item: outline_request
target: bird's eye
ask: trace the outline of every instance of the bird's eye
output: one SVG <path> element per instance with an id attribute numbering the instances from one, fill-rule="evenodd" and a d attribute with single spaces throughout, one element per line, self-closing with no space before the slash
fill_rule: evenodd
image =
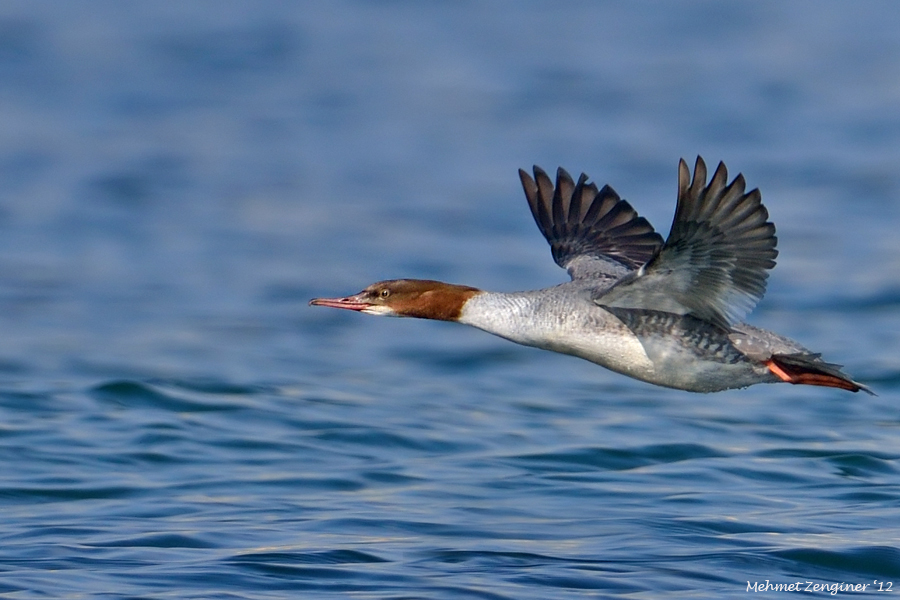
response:
<path id="1" fill-rule="evenodd" d="M 389 296 L 390 295 L 390 291 L 389 290 L 385 288 L 386 289 L 382 289 L 380 293 L 380 297 L 385 298 Z"/>

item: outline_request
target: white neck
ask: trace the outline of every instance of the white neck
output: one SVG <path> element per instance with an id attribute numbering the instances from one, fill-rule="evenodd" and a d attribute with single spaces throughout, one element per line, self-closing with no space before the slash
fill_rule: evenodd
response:
<path id="1" fill-rule="evenodd" d="M 492 292 L 481 292 L 469 299 L 463 307 L 458 322 L 475 327 L 515 342 L 532 345 L 535 329 L 540 328 L 541 311 L 537 310 L 536 294 L 529 292 L 506 293 Z"/>

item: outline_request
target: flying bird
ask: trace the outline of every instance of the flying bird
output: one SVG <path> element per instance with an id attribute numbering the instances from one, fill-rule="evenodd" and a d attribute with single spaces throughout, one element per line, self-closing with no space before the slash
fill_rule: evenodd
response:
<path id="1" fill-rule="evenodd" d="M 555 184 L 541 168 L 534 166 L 533 177 L 521 169 L 519 174 L 532 215 L 551 248 L 554 261 L 568 272 L 571 280 L 553 287 L 531 291 L 495 292 L 432 280 L 400 279 L 376 282 L 354 296 L 311 299 L 311 305 L 345 309 L 375 315 L 432 319 L 466 324 L 520 344 L 580 357 L 626 376 L 660 386 L 696 392 L 713 392 L 764 383 L 806 384 L 874 393 L 833 364 L 784 336 L 741 322 L 763 297 L 769 272 L 777 256 L 775 231 L 757 188 L 745 192 L 745 178 L 740 174 L 729 183 L 725 165 L 721 161 L 708 183 L 705 162 L 698 156 L 692 178 L 685 160 L 679 160 L 677 205 L 671 229 L 665 242 L 655 229 L 608 185 L 599 190 L 583 173 L 576 183 L 564 169 L 558 168 Z"/>

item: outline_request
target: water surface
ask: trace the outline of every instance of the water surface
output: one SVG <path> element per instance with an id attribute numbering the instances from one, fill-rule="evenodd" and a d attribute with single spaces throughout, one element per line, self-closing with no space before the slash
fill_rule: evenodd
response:
<path id="1" fill-rule="evenodd" d="M 900 168 L 900 19 L 893 3 L 544 3 L 453 4 L 389 3 L 54 3 L 20 2 L 0 7 L 0 186 L 0 507 L 0 596 L 11 598 L 642 598 L 727 597 L 745 594 L 749 582 L 840 584 L 900 584 Z M 612 185 L 665 234 L 674 211 L 676 159 L 700 154 L 759 185 L 778 231 L 781 254 L 766 297 L 749 320 L 800 340 L 877 390 L 878 397 L 782 385 L 702 396 L 648 386 L 572 358 L 533 350 L 451 324 L 376 318 L 307 307 L 308 298 L 353 293 L 374 280 L 402 276 L 441 279 L 497 290 L 532 289 L 564 281 L 527 210 L 516 176 L 517 167 L 561 165 Z"/>

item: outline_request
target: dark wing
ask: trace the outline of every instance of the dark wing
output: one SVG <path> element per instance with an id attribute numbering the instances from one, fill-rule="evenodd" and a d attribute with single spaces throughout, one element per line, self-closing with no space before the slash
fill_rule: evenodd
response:
<path id="1" fill-rule="evenodd" d="M 555 189 L 546 173 L 534 165 L 534 180 L 520 168 L 519 175 L 534 218 L 540 230 L 550 244 L 553 257 L 556 263 L 567 270 L 573 279 L 600 277 L 619 277 L 644 264 L 656 254 L 662 245 L 662 237 L 655 232 L 647 220 L 643 218 L 608 185 L 599 190 L 594 183 L 587 183 L 588 175 L 582 174 L 576 184 L 564 169 L 558 169 Z"/>
<path id="2" fill-rule="evenodd" d="M 726 167 L 720 162 L 708 186 L 706 164 L 698 156 L 692 181 L 684 159 L 679 162 L 677 207 L 670 234 L 660 252 L 644 266 L 621 281 L 596 300 L 598 304 L 615 307 L 648 309 L 691 315 L 724 327 L 736 322 L 753 308 L 764 295 L 769 269 L 774 267 L 777 254 L 775 230 L 756 188 L 745 194 L 745 180 L 740 174 L 728 185 Z"/>

